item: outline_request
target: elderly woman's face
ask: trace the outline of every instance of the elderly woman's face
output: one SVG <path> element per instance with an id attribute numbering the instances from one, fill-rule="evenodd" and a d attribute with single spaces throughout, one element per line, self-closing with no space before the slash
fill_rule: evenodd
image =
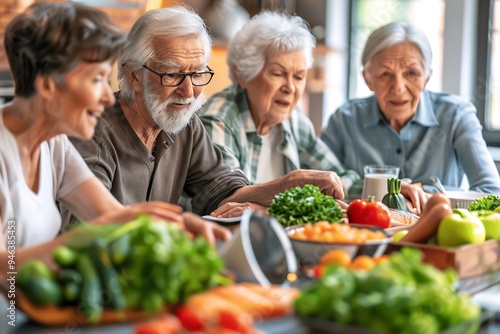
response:
<path id="1" fill-rule="evenodd" d="M 54 111 L 63 112 L 55 116 L 60 120 L 59 125 L 64 133 L 81 138 L 86 139 L 92 138 L 97 122 L 97 118 L 101 116 L 106 106 L 112 105 L 115 101 L 112 89 L 108 81 L 112 68 L 110 61 L 105 61 L 100 63 L 92 63 L 82 62 L 72 71 L 66 75 L 64 84 L 58 88 L 61 93 L 56 103 L 59 108 L 53 108 Z"/>
<path id="2" fill-rule="evenodd" d="M 372 59 L 370 63 L 363 73 L 367 84 L 374 93 L 382 112 L 390 124 L 398 130 L 411 119 L 416 111 L 421 93 L 425 89 L 428 79 L 425 75 L 425 71 L 423 65 L 422 57 L 418 47 L 410 43 L 404 43 L 392 46 L 376 54 Z"/>
<path id="3" fill-rule="evenodd" d="M 259 133 L 264 134 L 273 126 L 280 123 L 290 116 L 303 92 L 305 88 L 307 69 L 306 56 L 304 50 L 274 55 L 268 55 L 265 66 L 257 76 L 247 83 L 240 82 L 240 85 L 245 89 L 251 112 Z M 259 130 L 264 128 L 264 132 Z"/>

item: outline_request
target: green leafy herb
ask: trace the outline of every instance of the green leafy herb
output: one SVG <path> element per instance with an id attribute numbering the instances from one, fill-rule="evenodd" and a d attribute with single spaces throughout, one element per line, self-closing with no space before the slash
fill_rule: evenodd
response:
<path id="1" fill-rule="evenodd" d="M 484 197 L 479 199 L 475 200 L 469 204 L 468 209 L 469 211 L 490 210 L 494 210 L 498 207 L 500 206 L 500 196 L 496 195 L 488 195 Z"/>
<path id="2" fill-rule="evenodd" d="M 341 207 L 336 202 L 333 197 L 323 194 L 317 186 L 309 184 L 302 187 L 297 187 L 289 189 L 275 196 L 269 209 L 268 212 L 278 220 L 284 227 L 293 225 L 302 224 L 310 222 L 313 223 L 318 221 L 339 222 L 342 217 Z"/>

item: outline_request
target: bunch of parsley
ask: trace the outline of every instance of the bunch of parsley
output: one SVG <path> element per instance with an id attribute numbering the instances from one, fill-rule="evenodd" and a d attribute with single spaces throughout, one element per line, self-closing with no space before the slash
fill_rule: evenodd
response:
<path id="1" fill-rule="evenodd" d="M 295 187 L 287 190 L 275 196 L 268 211 L 274 217 L 285 227 L 293 225 L 308 223 L 314 223 L 320 221 L 327 221 L 331 223 L 339 222 L 342 217 L 342 213 L 339 204 L 335 201 L 333 197 L 323 194 L 317 186 L 308 184 L 302 187 Z"/>

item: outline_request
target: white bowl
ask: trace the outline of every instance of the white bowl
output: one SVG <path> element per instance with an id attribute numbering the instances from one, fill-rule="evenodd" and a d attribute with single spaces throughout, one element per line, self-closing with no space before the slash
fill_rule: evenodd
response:
<path id="1" fill-rule="evenodd" d="M 452 208 L 461 208 L 468 209 L 468 205 L 475 200 L 478 199 L 482 198 L 488 195 L 488 194 L 478 192 L 470 191 L 447 191 L 447 197 L 450 199 Z"/>

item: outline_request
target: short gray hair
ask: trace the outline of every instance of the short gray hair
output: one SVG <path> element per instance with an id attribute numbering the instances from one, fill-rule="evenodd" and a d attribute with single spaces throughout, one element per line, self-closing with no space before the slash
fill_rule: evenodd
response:
<path id="1" fill-rule="evenodd" d="M 409 23 L 401 21 L 396 21 L 383 26 L 371 33 L 365 45 L 362 55 L 362 63 L 363 69 L 365 69 L 374 56 L 381 51 L 397 44 L 406 43 L 412 43 L 417 46 L 421 53 L 426 77 L 429 78 L 432 68 L 432 52 L 429 40 L 428 39 L 424 32 Z"/>
<path id="2" fill-rule="evenodd" d="M 196 35 L 200 37 L 205 51 L 205 60 L 207 65 L 211 55 L 212 39 L 202 18 L 187 6 L 179 5 L 170 7 L 162 8 L 151 10 L 142 15 L 133 25 L 128 35 L 128 42 L 125 49 L 118 59 L 118 73 L 119 87 L 121 91 L 120 97 L 126 101 L 130 101 L 133 98 L 134 94 L 131 84 L 126 77 L 126 72 L 123 64 L 127 63 L 133 71 L 139 69 L 150 58 L 154 55 L 154 49 L 152 41 L 154 37 L 166 37 L 189 36 Z"/>
<path id="3" fill-rule="evenodd" d="M 304 50 L 306 54 L 307 64 L 307 68 L 311 68 L 313 61 L 313 49 L 316 43 L 314 36 L 309 32 L 309 26 L 305 20 L 298 16 L 292 16 L 282 13 L 265 11 L 252 17 L 250 21 L 245 24 L 241 30 L 237 32 L 228 45 L 227 62 L 231 79 L 235 83 L 237 78 L 246 82 L 250 81 L 257 76 L 265 65 L 266 57 L 269 53 L 274 54 Z"/>

